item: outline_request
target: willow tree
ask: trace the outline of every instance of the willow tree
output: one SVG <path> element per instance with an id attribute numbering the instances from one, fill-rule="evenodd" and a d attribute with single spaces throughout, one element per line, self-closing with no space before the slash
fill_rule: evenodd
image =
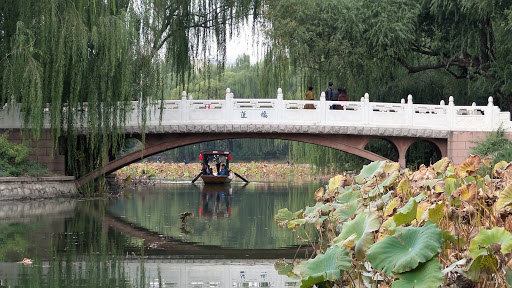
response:
<path id="1" fill-rule="evenodd" d="M 71 0 L 0 1 L 0 41 L 1 103 L 20 103 L 24 118 L 24 127 L 29 128 L 36 138 L 40 133 L 45 119 L 49 119 L 55 145 L 61 136 L 65 136 L 70 164 L 79 164 L 71 167 L 75 175 L 84 173 L 103 164 L 104 156 L 114 152 L 123 138 L 122 128 L 127 111 L 131 111 L 131 101 L 137 101 L 143 108 L 152 100 L 162 99 L 168 91 L 163 83 L 168 83 L 167 75 L 175 75 L 177 84 L 185 85 L 195 58 L 202 58 L 213 53 L 221 60 L 225 59 L 225 42 L 230 33 L 236 33 L 239 21 L 247 21 L 250 15 L 258 16 L 261 1 L 253 0 Z M 86 136 L 78 136 L 77 129 L 81 128 L 80 123 L 87 123 Z M 146 123 L 144 113 L 142 126 Z M 47 113 L 41 113 L 46 108 Z"/>

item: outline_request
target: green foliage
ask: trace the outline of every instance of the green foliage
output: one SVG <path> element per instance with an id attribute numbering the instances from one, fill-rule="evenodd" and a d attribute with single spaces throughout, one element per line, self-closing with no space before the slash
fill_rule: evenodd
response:
<path id="1" fill-rule="evenodd" d="M 500 163 L 494 168 L 493 178 L 480 176 L 482 171 L 489 171 L 490 163 L 477 155 L 473 155 L 460 165 L 454 167 L 447 157 L 429 166 L 415 171 L 404 170 L 397 173 L 397 163 L 378 161 L 365 166 L 350 182 L 343 174 L 330 179 L 328 189 L 318 189 L 314 195 L 318 203 L 313 207 L 307 207 L 302 216 L 295 214 L 294 221 L 305 219 L 304 230 L 311 222 L 319 235 L 320 243 L 314 243 L 319 251 L 327 251 L 335 247 L 347 250 L 353 264 L 338 278 L 321 281 L 320 271 L 301 270 L 302 284 L 335 285 L 346 287 L 376 286 L 409 287 L 438 287 L 454 281 L 482 287 L 487 285 L 506 286 L 510 278 L 508 264 L 512 257 L 512 235 L 502 227 L 510 221 L 509 185 L 512 163 Z M 298 270 L 292 269 L 297 276 Z"/>
<path id="2" fill-rule="evenodd" d="M 22 144 L 15 144 L 7 140 L 8 134 L 7 132 L 0 136 L 0 177 L 14 176 L 15 177 L 23 175 L 34 176 L 46 176 L 50 174 L 47 168 L 43 165 L 39 163 L 28 160 L 28 156 L 32 149 Z"/>
<path id="3" fill-rule="evenodd" d="M 321 254 L 312 259 L 300 263 L 293 268 L 293 272 L 301 277 L 302 281 L 301 288 L 311 287 L 311 285 L 327 281 L 332 281 L 340 279 L 342 271 L 348 270 L 351 266 L 351 260 L 348 256 L 348 250 L 335 246 L 334 246 L 326 250 L 325 254 Z"/>
<path id="4" fill-rule="evenodd" d="M 423 227 L 408 227 L 401 229 L 393 236 L 385 236 L 382 240 L 371 246 L 367 253 L 367 258 L 375 269 L 377 269 L 389 275 L 397 274 L 407 272 L 416 268 L 419 264 L 430 260 L 441 251 L 441 244 L 442 242 L 441 231 L 434 223 Z"/>
<path id="5" fill-rule="evenodd" d="M 471 151 L 472 154 L 480 155 L 484 157 L 490 157 L 496 162 L 501 161 L 505 161 L 507 162 L 512 161 L 512 145 L 510 140 L 505 137 L 504 130 L 500 128 L 496 131 L 488 134 L 486 138 L 482 141 L 477 143 L 477 144 Z"/>

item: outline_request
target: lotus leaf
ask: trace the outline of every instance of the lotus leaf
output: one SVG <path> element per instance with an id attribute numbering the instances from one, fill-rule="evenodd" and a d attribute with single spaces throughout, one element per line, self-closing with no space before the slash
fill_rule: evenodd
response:
<path id="1" fill-rule="evenodd" d="M 289 263 L 284 260 L 285 259 L 279 259 L 274 265 L 275 270 L 277 271 L 279 275 L 285 275 L 289 277 L 296 277 L 296 276 L 292 271 L 294 266 L 293 263 Z"/>
<path id="2" fill-rule="evenodd" d="M 502 161 L 499 162 L 495 164 L 495 165 L 492 172 L 494 176 L 500 177 L 504 171 L 505 171 L 507 167 L 510 167 L 508 162 L 502 160 Z"/>
<path id="3" fill-rule="evenodd" d="M 401 280 L 395 280 L 392 285 L 393 288 L 423 288 L 438 287 L 442 284 L 444 280 L 444 276 L 441 270 L 441 266 L 437 258 L 435 257 L 427 262 L 421 264 L 415 269 L 411 271 L 401 274 L 395 275 Z"/>
<path id="4" fill-rule="evenodd" d="M 476 183 L 472 182 L 471 183 L 465 184 L 457 189 L 452 195 L 454 197 L 460 196 L 460 200 L 470 203 L 475 199 L 477 194 L 477 190 Z"/>
<path id="5" fill-rule="evenodd" d="M 393 185 L 398 178 L 399 176 L 399 172 L 397 171 L 398 172 L 394 172 L 385 179 L 381 184 L 382 187 L 387 188 Z"/>
<path id="6" fill-rule="evenodd" d="M 445 178 L 445 192 L 447 197 L 451 197 L 452 193 L 456 190 L 456 185 L 457 179 L 453 178 Z"/>
<path id="7" fill-rule="evenodd" d="M 424 202 L 419 204 L 418 203 L 416 214 L 415 220 L 419 223 L 425 213 L 428 209 L 430 205 L 426 202 Z"/>
<path id="8" fill-rule="evenodd" d="M 440 220 L 444 215 L 444 212 L 445 202 L 441 202 L 436 204 L 428 210 L 428 220 L 434 223 L 438 224 Z"/>
<path id="9" fill-rule="evenodd" d="M 353 191 L 344 192 L 336 197 L 336 202 L 341 203 L 348 203 L 358 199 L 361 199 L 361 195 L 360 191 L 356 190 L 353 190 Z"/>
<path id="10" fill-rule="evenodd" d="M 512 234 L 501 227 L 495 227 L 490 230 L 484 229 L 479 231 L 477 235 L 470 241 L 469 250 L 471 256 L 476 259 L 479 255 L 483 255 L 487 253 L 487 249 L 486 248 L 496 243 L 501 244 L 501 253 L 505 254 L 512 251 Z M 485 249 L 480 249 L 482 247 Z"/>
<path id="11" fill-rule="evenodd" d="M 354 201 L 346 203 L 343 204 L 334 211 L 332 216 L 333 216 L 335 220 L 339 221 L 344 222 L 351 218 L 354 214 L 355 215 L 360 206 L 362 201 L 358 199 Z"/>
<path id="12" fill-rule="evenodd" d="M 366 179 L 375 177 L 382 173 L 384 168 L 385 168 L 387 162 L 385 161 L 376 161 L 366 165 L 365 164 L 361 170 L 360 174 L 354 177 L 355 181 L 360 184 L 364 183 Z"/>
<path id="13" fill-rule="evenodd" d="M 384 211 L 384 216 L 388 216 L 393 214 L 394 210 L 397 206 L 399 202 L 398 198 L 394 198 L 386 207 Z"/>
<path id="14" fill-rule="evenodd" d="M 306 222 L 306 220 L 304 219 L 295 219 L 287 222 L 287 226 L 289 229 L 293 229 L 297 227 L 298 226 L 304 225 Z"/>
<path id="15" fill-rule="evenodd" d="M 374 268 L 389 275 L 393 273 L 403 273 L 414 269 L 420 264 L 429 260 L 441 251 L 441 245 L 443 240 L 441 231 L 436 224 L 428 222 L 424 227 L 415 227 L 411 226 L 401 229 L 397 229 L 396 235 L 390 236 L 386 236 L 381 240 L 371 246 L 367 252 L 367 258 Z"/>
<path id="16" fill-rule="evenodd" d="M 347 174 L 346 173 L 342 175 L 338 175 L 334 177 L 329 180 L 328 191 L 329 189 L 329 195 L 330 195 L 334 192 L 335 192 L 338 187 L 342 188 L 352 184 L 351 181 L 352 183 L 351 177 Z"/>
<path id="17" fill-rule="evenodd" d="M 274 218 L 277 222 L 284 222 L 292 220 L 297 218 L 301 218 L 303 213 L 303 211 L 302 209 L 298 211 L 293 213 L 286 208 L 284 208 L 278 210 L 278 214 L 275 215 Z"/>
<path id="18" fill-rule="evenodd" d="M 327 215 L 328 215 L 332 207 L 331 207 L 330 203 L 325 204 L 318 201 L 314 207 L 306 207 L 306 208 L 304 212 L 304 220 L 305 218 L 308 223 L 318 224 L 322 222 L 325 217 L 321 217 Z"/>
<path id="19" fill-rule="evenodd" d="M 459 237 L 460 238 L 455 237 L 450 231 L 446 230 L 442 230 L 442 234 L 444 241 L 446 241 L 450 242 L 455 245 L 462 246 L 464 246 L 464 239 Z"/>
<path id="20" fill-rule="evenodd" d="M 323 197 L 325 193 L 325 191 L 323 187 L 318 188 L 315 192 L 314 195 L 314 200 L 319 202 L 323 200 Z"/>
<path id="21" fill-rule="evenodd" d="M 438 175 L 445 173 L 450 163 L 450 159 L 446 157 L 443 157 L 443 158 L 436 162 L 433 166 L 434 172 Z"/>
<path id="22" fill-rule="evenodd" d="M 384 168 L 383 167 L 383 172 L 387 174 L 393 174 L 400 171 L 400 164 L 396 162 L 386 162 L 386 164 Z"/>
<path id="23" fill-rule="evenodd" d="M 359 260 L 364 258 L 364 253 L 373 242 L 374 236 L 372 232 L 378 230 L 380 226 L 380 222 L 378 216 L 373 213 L 366 211 L 360 214 L 359 214 L 352 220 L 343 224 L 343 227 L 341 232 L 333 241 L 334 244 L 339 243 L 345 240 L 351 236 L 351 235 L 356 234 L 355 242 L 356 242 L 355 246 L 356 256 Z"/>
<path id="24" fill-rule="evenodd" d="M 493 255 L 480 255 L 474 259 L 470 265 L 466 274 L 469 279 L 475 281 L 479 279 L 481 273 L 490 274 L 496 273 L 499 263 L 498 259 Z"/>
<path id="25" fill-rule="evenodd" d="M 326 250 L 325 254 L 318 254 L 315 258 L 296 264 L 292 272 L 301 277 L 302 281 L 302 287 L 310 287 L 314 284 L 330 280 L 330 281 L 340 279 L 342 271 L 348 270 L 351 266 L 352 261 L 347 250 L 336 246 L 333 246 Z"/>
<path id="26" fill-rule="evenodd" d="M 404 178 L 406 179 L 401 180 L 397 188 L 397 193 L 398 195 L 407 194 L 409 190 L 410 186 L 410 182 L 409 182 L 408 178 Z"/>
<path id="27" fill-rule="evenodd" d="M 496 209 L 499 211 L 512 204 L 512 185 L 508 185 L 499 195 L 499 198 L 496 203 Z"/>
<path id="28" fill-rule="evenodd" d="M 505 273 L 505 279 L 508 285 L 511 286 L 512 286 L 512 269 L 507 266 L 504 267 Z"/>
<path id="29" fill-rule="evenodd" d="M 469 155 L 471 156 L 467 159 L 461 164 L 456 167 L 455 170 L 456 175 L 460 178 L 464 178 L 470 175 L 473 175 L 478 169 L 482 163 L 481 158 L 479 155 Z"/>
<path id="30" fill-rule="evenodd" d="M 411 198 L 406 205 L 401 208 L 397 210 L 397 212 L 393 217 L 394 221 L 398 227 L 399 225 L 410 223 L 413 220 L 415 219 L 417 211 L 418 202 L 413 198 Z"/>

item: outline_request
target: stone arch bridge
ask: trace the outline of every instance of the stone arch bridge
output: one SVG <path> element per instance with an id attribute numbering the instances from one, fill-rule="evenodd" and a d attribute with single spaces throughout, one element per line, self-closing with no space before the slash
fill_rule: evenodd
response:
<path id="1" fill-rule="evenodd" d="M 227 88 L 225 99 L 219 100 L 195 100 L 184 92 L 181 100 L 169 100 L 148 105 L 144 153 L 138 151 L 115 160 L 77 180 L 82 184 L 103 174 L 107 174 L 143 158 L 171 149 L 196 143 L 215 140 L 249 138 L 270 138 L 305 142 L 333 148 L 357 155 L 373 161 L 386 159 L 365 149 L 366 144 L 373 139 L 383 139 L 389 142 L 396 151 L 400 165 L 405 168 L 407 150 L 415 141 L 428 141 L 434 146 L 441 157 L 450 157 L 455 164 L 462 163 L 469 155 L 471 149 L 477 141 L 484 139 L 488 133 L 503 128 L 507 134 L 512 128 L 509 112 L 501 112 L 490 97 L 486 106 L 456 106 L 453 97 L 449 96 L 449 104 L 442 101 L 438 105 L 414 104 L 410 95 L 399 103 L 370 102 L 368 93 L 358 101 L 326 101 L 323 92 L 319 101 L 285 100 L 280 88 L 275 99 L 237 99 Z M 63 172 L 65 165 L 65 156 L 51 153 L 50 132 L 46 131 L 42 140 L 34 145 L 39 148 L 32 157 L 44 163 L 52 170 Z M 5 107 L 0 112 L 0 132 L 11 129 L 10 140 L 20 141 L 21 114 L 18 110 Z M 126 135 L 140 138 L 142 129 L 140 123 L 141 116 L 140 103 L 134 102 L 124 127 Z M 305 109 L 305 104 L 313 104 L 314 109 Z M 329 109 L 333 105 L 337 105 L 343 109 Z"/>

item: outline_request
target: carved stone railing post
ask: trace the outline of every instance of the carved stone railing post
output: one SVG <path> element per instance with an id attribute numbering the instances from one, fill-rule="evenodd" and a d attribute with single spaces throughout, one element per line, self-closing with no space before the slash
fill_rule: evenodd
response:
<path id="1" fill-rule="evenodd" d="M 189 109 L 187 99 L 187 92 L 183 90 L 182 95 L 181 102 L 179 107 L 180 111 L 180 118 L 181 122 L 186 122 L 188 119 L 188 111 Z"/>
<path id="2" fill-rule="evenodd" d="M 282 123 L 283 121 L 283 116 L 285 111 L 285 107 L 283 97 L 282 89 L 278 87 L 277 94 L 276 106 L 275 108 L 277 113 L 277 117 L 278 123 Z M 286 120 L 285 118 L 284 120 Z"/>
<path id="3" fill-rule="evenodd" d="M 326 99 L 325 91 L 322 91 L 320 97 L 320 103 L 317 109 L 321 110 L 320 111 L 321 119 L 319 120 L 322 122 L 320 123 L 325 125 L 327 122 L 327 115 L 328 107 Z"/>
<path id="4" fill-rule="evenodd" d="M 362 112 L 364 116 L 363 117 L 363 123 L 366 124 L 370 124 L 369 122 L 371 110 L 371 106 L 369 102 L 369 94 L 365 92 L 364 97 L 361 98 L 361 99 L 363 111 Z"/>
<path id="5" fill-rule="evenodd" d="M 449 118 L 448 125 L 448 129 L 453 130 L 455 125 L 456 111 L 455 112 L 454 101 L 454 97 L 452 96 L 449 97 L 448 110 L 448 120 Z"/>
<path id="6" fill-rule="evenodd" d="M 406 122 L 408 123 L 404 123 L 409 127 L 411 127 L 414 125 L 414 121 L 413 119 L 414 115 L 413 98 L 411 94 L 409 94 L 407 98 L 406 114 Z"/>
<path id="7" fill-rule="evenodd" d="M 225 100 L 225 104 L 223 107 L 223 116 L 227 123 L 233 123 L 234 119 L 233 106 L 232 101 L 233 97 L 233 93 L 231 93 L 230 88 L 227 88 L 226 91 Z"/>
<path id="8" fill-rule="evenodd" d="M 488 105 L 486 106 L 484 111 L 486 124 L 487 129 L 492 130 L 494 130 L 498 128 L 499 127 L 493 127 L 494 125 L 494 119 L 496 119 L 500 116 L 498 115 L 494 115 L 494 110 L 493 97 L 488 97 Z"/>

